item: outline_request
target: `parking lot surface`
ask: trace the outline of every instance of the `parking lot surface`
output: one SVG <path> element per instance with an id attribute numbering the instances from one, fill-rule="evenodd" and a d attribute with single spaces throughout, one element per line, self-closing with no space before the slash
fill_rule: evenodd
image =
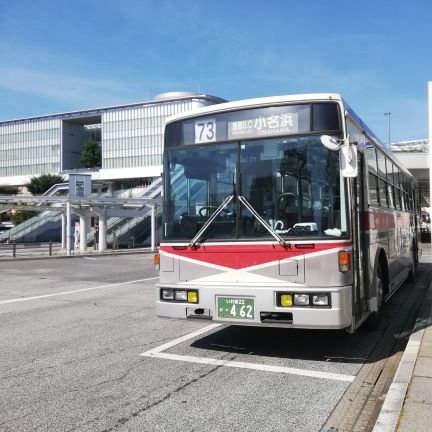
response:
<path id="1" fill-rule="evenodd" d="M 0 381 L 0 430 L 9 431 L 319 431 L 381 342 L 387 325 L 396 313 L 400 316 L 414 287 L 405 285 L 391 300 L 381 329 L 374 332 L 359 331 L 355 336 L 341 332 L 296 330 L 215 325 L 208 321 L 175 321 L 156 317 L 154 310 L 156 274 L 149 254 L 2 262 L 0 277 Z"/>

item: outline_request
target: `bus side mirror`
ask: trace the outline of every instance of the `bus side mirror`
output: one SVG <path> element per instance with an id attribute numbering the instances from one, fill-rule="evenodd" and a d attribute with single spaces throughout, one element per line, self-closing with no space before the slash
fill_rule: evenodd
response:
<path id="1" fill-rule="evenodd" d="M 322 135 L 320 138 L 322 144 L 327 148 L 333 151 L 339 151 L 340 157 L 340 165 L 341 173 L 343 177 L 357 177 L 358 173 L 357 160 L 357 146 L 349 143 L 349 136 L 346 140 L 342 140 L 332 136 L 326 135 Z"/>
<path id="2" fill-rule="evenodd" d="M 340 149 L 340 163 L 341 173 L 343 177 L 357 177 L 358 173 L 357 154 L 357 146 L 350 144 L 343 144 Z"/>
<path id="3" fill-rule="evenodd" d="M 335 151 L 340 150 L 342 142 L 343 141 L 335 137 L 327 135 L 322 135 L 320 138 L 321 143 L 327 148 L 330 150 Z"/>

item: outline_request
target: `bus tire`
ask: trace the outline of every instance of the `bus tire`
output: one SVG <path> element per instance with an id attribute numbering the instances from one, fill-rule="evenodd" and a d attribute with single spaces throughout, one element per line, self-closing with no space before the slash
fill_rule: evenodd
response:
<path id="1" fill-rule="evenodd" d="M 372 312 L 368 318 L 365 323 L 365 328 L 368 330 L 376 330 L 378 327 L 381 319 L 382 313 L 382 308 L 384 301 L 385 290 L 384 281 L 384 276 L 381 264 L 378 264 L 375 281 L 376 285 L 377 299 L 377 311 Z"/>

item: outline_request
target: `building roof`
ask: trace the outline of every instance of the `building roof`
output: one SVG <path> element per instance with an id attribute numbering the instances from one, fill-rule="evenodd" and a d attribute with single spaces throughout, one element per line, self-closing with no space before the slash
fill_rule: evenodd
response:
<path id="1" fill-rule="evenodd" d="M 197 100 L 208 100 L 217 103 L 227 102 L 224 99 L 202 93 L 184 92 L 167 92 L 156 96 L 154 99 L 146 101 L 119 105 L 81 110 L 37 116 L 33 117 L 13 119 L 4 121 L 0 121 L 0 125 L 12 124 L 59 118 L 73 118 L 97 116 L 104 112 L 125 109 L 131 109 L 131 108 L 177 101 L 194 99 Z"/>

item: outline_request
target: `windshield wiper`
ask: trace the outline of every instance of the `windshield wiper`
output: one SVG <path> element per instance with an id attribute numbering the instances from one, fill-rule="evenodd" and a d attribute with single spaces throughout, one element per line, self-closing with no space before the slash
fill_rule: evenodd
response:
<path id="1" fill-rule="evenodd" d="M 283 247 L 287 248 L 288 247 L 292 247 L 290 243 L 285 241 L 279 234 L 274 231 L 252 206 L 247 200 L 246 198 L 240 195 L 237 196 L 239 200 L 252 214 L 261 224 Z"/>
<path id="2" fill-rule="evenodd" d="M 236 196 L 241 203 L 245 206 L 260 223 L 283 247 L 287 248 L 292 247 L 290 243 L 285 241 L 279 234 L 274 231 L 251 205 L 246 198 L 240 195 L 236 195 L 232 194 L 234 195 L 227 196 L 222 203 L 209 218 L 189 243 L 189 247 L 195 247 L 198 241 L 204 233 L 216 218 L 223 210 L 234 198 Z"/>
<path id="3" fill-rule="evenodd" d="M 230 196 L 227 196 L 223 202 L 222 203 L 209 218 L 203 225 L 201 228 L 190 242 L 188 247 L 194 247 L 203 234 L 211 224 L 216 218 L 223 210 L 233 199 L 234 198 L 234 194 Z"/>

